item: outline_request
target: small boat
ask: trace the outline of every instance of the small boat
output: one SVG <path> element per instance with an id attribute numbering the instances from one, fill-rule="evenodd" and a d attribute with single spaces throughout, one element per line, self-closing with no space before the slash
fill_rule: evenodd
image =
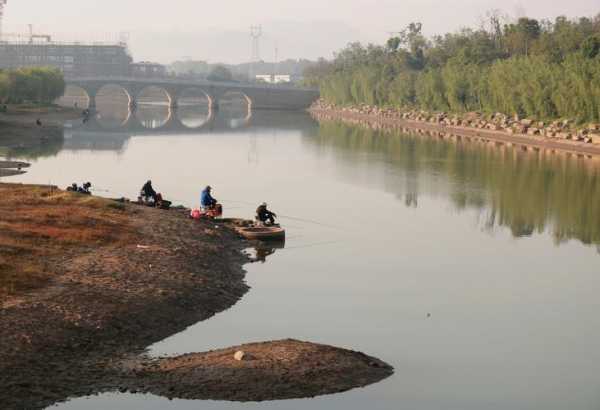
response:
<path id="1" fill-rule="evenodd" d="M 236 229 L 239 234 L 246 239 L 252 240 L 267 241 L 284 241 L 285 239 L 286 233 L 284 229 L 278 226 L 267 226 L 263 227 L 241 227 Z"/>

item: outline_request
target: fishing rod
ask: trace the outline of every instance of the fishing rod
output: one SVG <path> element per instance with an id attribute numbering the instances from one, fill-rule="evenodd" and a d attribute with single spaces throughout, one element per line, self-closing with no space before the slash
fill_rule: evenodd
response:
<path id="1" fill-rule="evenodd" d="M 277 216 L 281 218 L 293 220 L 300 222 L 308 223 L 320 226 L 338 230 L 343 231 L 347 231 L 346 229 L 333 225 L 324 223 L 319 221 L 302 218 L 277 213 Z M 228 202 L 237 203 L 254 206 L 255 204 L 249 202 L 229 199 L 222 199 L 221 202 Z"/>

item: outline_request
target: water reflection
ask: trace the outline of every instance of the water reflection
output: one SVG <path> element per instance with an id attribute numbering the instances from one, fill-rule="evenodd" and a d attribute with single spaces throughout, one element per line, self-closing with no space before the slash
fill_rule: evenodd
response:
<path id="1" fill-rule="evenodd" d="M 135 117 L 144 128 L 153 129 L 157 129 L 162 127 L 169 122 L 173 114 L 171 108 L 167 105 L 139 104 L 135 110 Z"/>
<path id="2" fill-rule="evenodd" d="M 200 128 L 206 124 L 210 121 L 213 114 L 208 105 L 180 105 L 177 110 L 176 114 L 182 125 L 188 128 L 195 129 Z"/>
<path id="3" fill-rule="evenodd" d="M 228 118 L 229 128 L 241 128 L 247 126 L 252 116 L 251 100 L 244 94 L 237 92 L 229 92 L 222 97 L 219 103 L 219 108 L 224 117 Z"/>
<path id="4" fill-rule="evenodd" d="M 281 242 L 261 243 L 247 250 L 247 252 L 252 262 L 255 263 L 267 263 L 267 258 L 275 254 L 277 250 L 285 249 L 285 241 Z"/>
<path id="5" fill-rule="evenodd" d="M 306 140 L 324 152 L 332 151 L 349 166 L 343 168 L 343 177 L 359 184 L 383 183 L 385 189 L 397 195 L 407 206 L 416 207 L 422 194 L 447 196 L 457 210 L 476 209 L 480 211 L 480 223 L 483 228 L 491 231 L 498 227 L 509 228 L 514 237 L 527 237 L 550 229 L 557 245 L 573 238 L 587 244 L 600 244 L 600 171 L 597 161 L 549 153 L 530 151 L 490 144 L 441 139 L 437 137 L 399 132 L 375 130 L 332 122 L 322 122 L 318 136 Z M 390 167 L 381 180 L 370 175 L 357 173 L 368 171 L 371 167 L 355 167 L 355 162 L 380 162 L 381 156 Z"/>
<path id="6" fill-rule="evenodd" d="M 49 138 L 43 139 L 36 141 L 28 141 L 28 143 L 21 142 L 19 138 L 3 137 L 0 143 L 0 158 L 29 160 L 41 157 L 48 157 L 57 155 L 64 147 L 63 131 L 59 131 Z"/>
<path id="7" fill-rule="evenodd" d="M 116 104 L 113 108 L 104 110 L 99 110 L 93 120 L 95 120 L 96 124 L 105 129 L 118 129 L 126 126 L 132 116 L 132 112 L 127 105 L 120 106 Z"/>
<path id="8" fill-rule="evenodd" d="M 259 262 L 247 267 L 250 291 L 234 308 L 151 347 L 152 354 L 167 355 L 214 349 L 247 341 L 274 340 L 289 337 L 351 347 L 385 358 L 399 369 L 397 377 L 367 389 L 313 400 L 255 404 L 179 401 L 167 402 L 151 396 L 104 395 L 61 405 L 62 409 L 136 409 L 329 409 L 396 408 L 399 402 L 416 409 L 458 408 L 463 409 L 583 409 L 599 407 L 596 382 L 600 325 L 597 313 L 597 296 L 600 291 L 597 227 L 592 208 L 598 204 L 596 171 L 590 162 L 479 144 L 450 141 L 434 137 L 378 132 L 324 123 L 319 127 L 307 114 L 255 111 L 247 126 L 233 129 L 226 109 L 221 108 L 205 126 L 191 130 L 173 119 L 159 129 L 146 129 L 134 118 L 124 127 L 107 130 L 92 122 L 70 129 L 64 152 L 53 158 L 34 162 L 29 174 L 14 179 L 23 182 L 53 181 L 63 186 L 83 177 L 119 196 L 133 196 L 149 175 L 163 191 L 190 207 L 198 202 L 199 190 L 207 181 L 216 186 L 230 216 L 251 217 L 257 204 L 266 199 L 280 212 L 296 219 L 282 219 L 289 234 L 286 249 L 255 249 Z M 562 229 L 568 238 L 588 238 L 595 246 L 587 248 L 575 241 L 555 249 L 548 234 Z M 70 152 L 77 149 L 115 149 L 120 146 L 123 152 Z M 253 204 L 230 209 L 225 199 Z M 517 235 L 535 235 L 527 240 L 514 241 L 507 226 Z M 491 236 L 484 229 L 498 230 Z"/>

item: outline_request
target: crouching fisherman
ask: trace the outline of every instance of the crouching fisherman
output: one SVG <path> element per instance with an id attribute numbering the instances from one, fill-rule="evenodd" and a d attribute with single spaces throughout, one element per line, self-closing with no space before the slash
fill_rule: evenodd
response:
<path id="1" fill-rule="evenodd" d="M 148 180 L 143 186 L 140 194 L 142 198 L 145 202 L 149 202 L 151 198 L 155 205 L 158 201 L 158 196 L 152 185 L 152 181 Z"/>
<path id="2" fill-rule="evenodd" d="M 152 185 L 152 181 L 148 180 L 141 189 L 140 196 L 138 200 L 139 203 L 144 205 L 151 206 L 167 210 L 171 208 L 172 202 L 164 199 L 161 193 L 157 193 L 154 189 Z"/>
<path id="3" fill-rule="evenodd" d="M 277 215 L 269 210 L 267 203 L 263 203 L 256 209 L 256 218 L 257 222 L 263 225 L 270 226 L 275 225 L 275 219 Z"/>

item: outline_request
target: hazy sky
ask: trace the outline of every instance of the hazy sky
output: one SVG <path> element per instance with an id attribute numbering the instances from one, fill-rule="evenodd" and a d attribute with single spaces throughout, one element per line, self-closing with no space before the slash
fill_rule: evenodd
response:
<path id="1" fill-rule="evenodd" d="M 131 50 L 136 60 L 149 60 L 167 62 L 185 57 L 226 62 L 243 62 L 249 60 L 251 47 L 248 28 L 253 24 L 262 24 L 264 33 L 261 43 L 261 57 L 265 60 L 273 60 L 278 47 L 280 59 L 305 57 L 313 59 L 320 56 L 331 57 L 332 53 L 351 41 L 382 42 L 387 38 L 389 31 L 396 31 L 413 21 L 422 21 L 427 35 L 456 30 L 461 27 L 477 25 L 489 9 L 500 9 L 512 16 L 523 14 L 538 18 L 553 18 L 558 15 L 579 16 L 591 16 L 600 12 L 600 0 L 572 0 L 568 1 L 544 0 L 455 0 L 451 1 L 413 0 L 225 0 L 215 1 L 187 0 L 9 0 L 5 12 L 4 31 L 27 31 L 27 24 L 34 24 L 34 31 L 57 34 L 62 38 L 99 40 L 118 37 L 119 32 L 129 32 Z"/>

